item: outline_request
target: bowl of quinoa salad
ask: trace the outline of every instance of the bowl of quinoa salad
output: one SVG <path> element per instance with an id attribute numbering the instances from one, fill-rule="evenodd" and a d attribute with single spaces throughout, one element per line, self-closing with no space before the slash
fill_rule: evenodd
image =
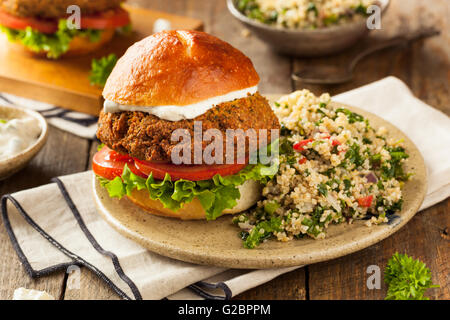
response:
<path id="1" fill-rule="evenodd" d="M 420 153 L 408 137 L 390 123 L 371 113 L 357 108 L 333 102 L 327 94 L 316 97 L 305 89 L 283 97 L 279 95 L 266 95 L 284 127 L 279 140 L 279 170 L 263 188 L 263 198 L 254 208 L 232 218 L 223 216 L 214 221 L 190 220 L 183 221 L 150 215 L 125 199 L 111 199 L 100 185 L 95 185 L 100 211 L 109 212 L 109 219 L 119 227 L 137 231 L 135 239 L 148 249 L 159 254 L 191 263 L 229 268 L 254 269 L 299 266 L 333 259 L 361 250 L 382 240 L 396 232 L 410 220 L 418 210 L 425 196 L 427 188 L 427 176 L 425 164 Z"/>
<path id="2" fill-rule="evenodd" d="M 269 45 L 274 51 L 291 56 L 322 56 L 335 53 L 349 47 L 362 37 L 369 32 L 366 21 L 369 16 L 367 9 L 372 5 L 378 5 L 382 13 L 386 10 L 389 4 L 389 0 L 254 0 L 227 0 L 229 11 L 236 18 L 255 35 Z"/>

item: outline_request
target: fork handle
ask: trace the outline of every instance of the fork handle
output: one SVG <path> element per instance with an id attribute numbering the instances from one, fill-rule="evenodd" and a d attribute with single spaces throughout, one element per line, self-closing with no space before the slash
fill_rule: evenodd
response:
<path id="1" fill-rule="evenodd" d="M 441 32 L 433 28 L 428 28 L 426 29 L 420 30 L 413 32 L 409 34 L 398 36 L 379 42 L 372 46 L 364 50 L 356 56 L 353 60 L 350 65 L 350 70 L 352 70 L 361 59 L 375 52 L 386 48 L 391 47 L 408 44 L 410 42 L 421 39 L 438 35 Z"/>

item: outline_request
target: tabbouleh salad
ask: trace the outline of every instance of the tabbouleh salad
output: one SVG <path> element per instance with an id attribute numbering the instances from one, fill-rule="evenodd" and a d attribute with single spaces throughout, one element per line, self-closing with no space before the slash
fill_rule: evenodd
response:
<path id="1" fill-rule="evenodd" d="M 313 29 L 327 27 L 333 25 L 345 23 L 353 20 L 357 17 L 366 16 L 367 8 L 376 2 L 372 0 L 238 0 L 236 3 L 239 10 L 247 16 L 263 23 L 283 28 L 296 29 Z"/>
<path id="2" fill-rule="evenodd" d="M 263 188 L 263 199 L 252 209 L 234 217 L 232 222 L 242 229 L 240 234 L 246 248 L 253 248 L 270 237 L 283 241 L 287 241 L 308 236 L 317 239 L 325 239 L 327 226 L 346 221 L 351 224 L 354 219 L 366 219 L 367 226 L 388 222 L 387 216 L 402 209 L 402 186 L 411 174 L 404 171 L 403 164 L 408 157 L 403 146 L 403 141 L 387 137 L 387 131 L 385 127 L 373 128 L 364 117 L 347 109 L 338 108 L 331 104 L 329 94 L 322 94 L 319 98 L 307 90 L 302 90 L 283 97 L 274 105 L 274 111 L 280 120 L 282 127 L 279 143 L 280 148 L 279 171 Z"/>

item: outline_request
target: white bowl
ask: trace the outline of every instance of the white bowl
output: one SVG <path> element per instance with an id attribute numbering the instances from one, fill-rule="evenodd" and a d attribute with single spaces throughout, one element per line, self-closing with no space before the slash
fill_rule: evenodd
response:
<path id="1" fill-rule="evenodd" d="M 18 154 L 14 156 L 0 161 L 0 180 L 6 179 L 26 166 L 31 160 L 42 148 L 47 141 L 48 133 L 48 126 L 44 117 L 37 112 L 30 110 L 20 108 L 0 106 L 0 119 L 3 119 L 7 120 L 28 117 L 32 117 L 38 120 L 41 128 L 41 133 L 37 140 L 29 147 Z"/>
<path id="2" fill-rule="evenodd" d="M 274 51 L 291 56 L 305 57 L 322 56 L 333 54 L 343 50 L 355 44 L 357 40 L 367 34 L 369 30 L 366 25 L 366 18 L 360 17 L 354 21 L 338 25 L 315 29 L 291 29 L 272 26 L 247 17 L 235 7 L 236 0 L 227 0 L 228 8 L 232 15 L 239 20 L 255 35 L 271 47 Z M 389 5 L 389 0 L 377 0 L 383 14 Z"/>

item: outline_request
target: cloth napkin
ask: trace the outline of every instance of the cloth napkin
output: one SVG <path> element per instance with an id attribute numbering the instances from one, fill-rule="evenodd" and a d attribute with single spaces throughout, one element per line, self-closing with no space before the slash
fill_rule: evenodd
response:
<path id="1" fill-rule="evenodd" d="M 85 172 L 55 179 L 52 184 L 2 197 L 2 216 L 7 231 L 20 259 L 28 273 L 34 277 L 43 276 L 59 270 L 66 270 L 74 265 L 87 267 L 100 277 L 121 297 L 127 299 L 221 299 L 230 298 L 246 290 L 271 280 L 275 277 L 300 267 L 262 270 L 241 270 L 195 265 L 164 257 L 148 251 L 139 245 L 121 236 L 97 215 L 92 195 L 92 172 Z M 422 210 L 450 196 L 450 165 L 449 161 L 450 129 L 450 118 L 413 97 L 408 88 L 398 79 L 390 77 L 337 96 L 335 100 L 365 109 L 380 116 L 394 124 L 410 137 L 423 154 L 429 172 L 429 189 Z"/>
<path id="2" fill-rule="evenodd" d="M 40 113 L 47 119 L 48 123 L 60 129 L 71 133 L 77 136 L 87 139 L 95 139 L 96 135 L 97 125 L 98 118 L 90 115 L 65 109 L 54 105 L 9 94 L 0 92 L 0 103 L 9 106 L 18 106 L 24 108 L 31 109 Z"/>

